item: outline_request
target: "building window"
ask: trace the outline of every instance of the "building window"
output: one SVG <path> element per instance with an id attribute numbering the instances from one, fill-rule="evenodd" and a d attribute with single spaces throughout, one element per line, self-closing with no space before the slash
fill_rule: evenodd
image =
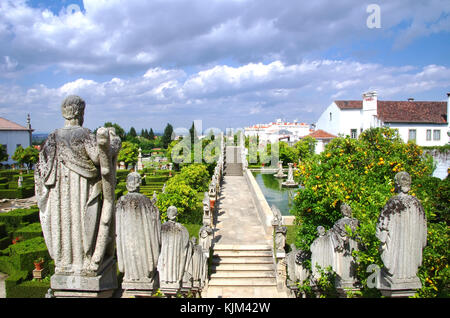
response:
<path id="1" fill-rule="evenodd" d="M 357 129 L 351 129 L 351 138 L 356 139 L 357 137 Z"/>
<path id="2" fill-rule="evenodd" d="M 433 133 L 433 140 L 435 141 L 439 141 L 441 138 L 441 131 L 439 130 L 434 130 Z"/>
<path id="3" fill-rule="evenodd" d="M 416 129 L 409 129 L 408 141 L 416 141 Z"/>
<path id="4" fill-rule="evenodd" d="M 329 121 L 332 121 L 332 112 L 330 112 L 329 115 Z"/>
<path id="5" fill-rule="evenodd" d="M 426 139 L 427 141 L 431 141 L 432 137 L 432 131 L 431 129 L 427 129 L 426 132 Z"/>

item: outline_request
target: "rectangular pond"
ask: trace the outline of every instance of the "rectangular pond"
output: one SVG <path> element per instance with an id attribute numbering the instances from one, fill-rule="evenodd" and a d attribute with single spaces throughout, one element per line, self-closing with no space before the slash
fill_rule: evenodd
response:
<path id="1" fill-rule="evenodd" d="M 286 178 L 282 179 L 276 178 L 275 179 L 274 174 L 276 172 L 252 171 L 252 173 L 270 207 L 274 205 L 278 208 L 283 216 L 290 216 L 290 210 L 293 205 L 293 200 L 299 188 L 292 188 L 282 187 L 282 183 Z"/>

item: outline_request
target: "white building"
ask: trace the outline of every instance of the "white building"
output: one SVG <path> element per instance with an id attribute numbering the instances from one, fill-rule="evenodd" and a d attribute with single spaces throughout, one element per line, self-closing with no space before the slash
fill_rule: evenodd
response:
<path id="1" fill-rule="evenodd" d="M 18 146 L 22 146 L 24 148 L 31 146 L 32 142 L 32 131 L 30 121 L 30 116 L 28 115 L 26 127 L 20 125 L 4 118 L 0 117 L 0 143 L 4 148 L 5 146 L 9 157 L 7 161 L 2 162 L 2 164 L 13 164 L 15 161 L 11 159 L 15 151 Z"/>
<path id="2" fill-rule="evenodd" d="M 244 132 L 245 136 L 259 136 L 259 143 L 262 144 L 273 143 L 279 141 L 285 141 L 291 144 L 296 142 L 302 138 L 310 133 L 310 125 L 303 123 L 298 123 L 297 121 L 291 122 L 283 122 L 280 118 L 276 122 L 272 122 L 268 124 L 258 124 L 248 127 L 244 127 Z"/>
<path id="3" fill-rule="evenodd" d="M 449 140 L 448 132 L 450 131 L 449 121 L 446 115 L 450 113 L 450 93 L 447 94 L 448 98 L 447 102 L 422 101 L 414 101 L 414 99 L 408 99 L 408 101 L 382 101 L 378 100 L 376 92 L 370 92 L 363 94 L 363 100 L 344 100 L 334 101 L 322 114 L 318 120 L 316 125 L 317 129 L 321 129 L 336 135 L 348 135 L 356 139 L 363 130 L 373 127 L 387 126 L 398 130 L 401 137 L 405 142 L 413 139 L 419 146 L 441 146 L 447 144 Z"/>

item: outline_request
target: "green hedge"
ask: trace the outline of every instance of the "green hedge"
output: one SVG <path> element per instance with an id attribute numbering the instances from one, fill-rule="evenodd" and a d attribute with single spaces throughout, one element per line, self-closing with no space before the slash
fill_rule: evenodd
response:
<path id="1" fill-rule="evenodd" d="M 5 223 L 1 222 L 0 225 L 0 238 L 5 238 L 3 237 L 7 236 L 7 232 Z"/>
<path id="2" fill-rule="evenodd" d="M 40 223 L 36 222 L 28 225 L 19 229 L 14 232 L 14 237 L 22 237 L 24 241 L 25 240 L 26 240 L 37 237 L 42 236 L 42 228 Z"/>
<path id="3" fill-rule="evenodd" d="M 35 280 L 29 280 L 14 284 L 10 284 L 7 288 L 7 298 L 44 298 L 47 292 L 50 287 L 50 281 L 47 279 L 41 281 Z"/>
<path id="4" fill-rule="evenodd" d="M 4 213 L 0 213 L 0 222 L 5 224 L 7 232 L 13 229 L 17 229 L 21 224 L 26 223 L 32 223 L 39 222 L 39 208 L 31 208 L 29 209 L 16 209 L 9 212 Z"/>
<path id="5" fill-rule="evenodd" d="M 36 237 L 28 240 L 21 241 L 8 247 L 10 262 L 19 270 L 31 271 L 35 268 L 33 262 L 40 257 L 44 258 L 45 262 L 49 262 L 50 258 L 45 242 L 43 237 Z"/>
<path id="6" fill-rule="evenodd" d="M 15 188 L 4 189 L 0 189 L 0 199 L 4 198 L 13 199 L 17 199 L 28 198 L 33 196 L 35 192 L 34 187 L 27 187 L 17 188 L 17 184 Z M 9 187 L 10 187 L 14 184 L 13 183 L 9 183 Z"/>

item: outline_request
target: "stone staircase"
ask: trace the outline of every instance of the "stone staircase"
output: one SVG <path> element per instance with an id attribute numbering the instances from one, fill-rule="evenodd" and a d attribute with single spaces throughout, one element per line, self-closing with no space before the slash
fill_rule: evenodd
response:
<path id="1" fill-rule="evenodd" d="M 208 285 L 207 294 L 203 297 L 213 298 L 222 297 L 226 298 L 230 297 L 235 298 L 269 298 L 286 297 L 285 293 L 281 293 L 277 289 L 276 273 L 272 249 L 270 245 L 228 245 L 222 244 L 213 246 L 214 252 L 212 263 L 212 273 Z"/>
<path id="2" fill-rule="evenodd" d="M 226 149 L 226 154 L 225 175 L 230 176 L 243 176 L 243 166 L 241 161 L 240 148 L 241 147 L 231 146 L 227 146 Z"/>

